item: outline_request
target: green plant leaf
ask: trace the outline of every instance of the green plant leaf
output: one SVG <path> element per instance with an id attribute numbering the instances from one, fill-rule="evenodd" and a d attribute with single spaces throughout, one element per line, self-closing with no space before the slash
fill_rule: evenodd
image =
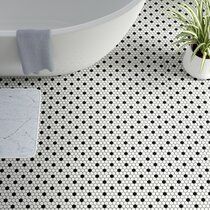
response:
<path id="1" fill-rule="evenodd" d="M 180 6 L 188 12 L 191 16 L 195 22 L 198 27 L 202 28 L 201 24 L 197 16 L 193 10 L 193 9 L 188 6 L 187 4 L 183 3 L 181 3 Z"/>
<path id="2" fill-rule="evenodd" d="M 200 3 L 198 7 L 198 18 L 202 26 L 203 20 L 203 0 L 200 0 Z"/>
<path id="3" fill-rule="evenodd" d="M 179 48 L 183 48 L 184 46 L 189 45 L 195 44 L 196 43 L 192 40 L 188 40 L 188 41 L 182 43 Z"/>
<path id="4" fill-rule="evenodd" d="M 194 0 L 194 1 L 196 5 L 197 8 L 199 5 L 198 1 L 196 0 Z"/>
<path id="5" fill-rule="evenodd" d="M 192 59 L 196 56 L 197 52 L 201 49 L 201 47 L 205 45 L 205 43 L 202 43 L 198 45 L 194 51 L 191 58 Z"/>
<path id="6" fill-rule="evenodd" d="M 194 44 L 195 40 L 191 39 L 190 41 L 188 38 L 181 38 L 177 40 L 178 41 L 173 42 L 173 45 L 181 44 L 186 42 L 189 41 L 193 42 Z"/>
<path id="7" fill-rule="evenodd" d="M 206 12 L 207 16 L 210 16 L 210 1 L 208 0 L 205 1 L 206 5 Z"/>
<path id="8" fill-rule="evenodd" d="M 192 39 L 196 40 L 198 38 L 196 33 L 189 31 L 183 31 L 175 37 L 178 41 L 180 39 L 184 39 L 188 40 Z"/>
<path id="9" fill-rule="evenodd" d="M 204 52 L 201 65 L 201 70 L 203 70 L 205 63 L 207 55 L 207 54 L 208 53 Z"/>
<path id="10" fill-rule="evenodd" d="M 181 33 L 175 36 L 175 37 L 177 40 L 180 39 L 188 39 L 189 41 L 189 35 L 185 33 L 182 33 L 181 31 Z"/>
<path id="11" fill-rule="evenodd" d="M 186 30 L 181 32 L 184 34 L 189 35 L 195 36 L 193 37 L 197 38 L 198 37 L 196 33 L 192 31 L 187 30 L 189 31 Z"/>
<path id="12" fill-rule="evenodd" d="M 173 9 L 172 8 L 171 13 L 173 16 L 173 18 L 175 18 L 183 22 L 184 23 L 188 23 L 189 21 L 183 14 Z"/>
<path id="13" fill-rule="evenodd" d="M 195 29 L 199 29 L 199 27 L 194 24 L 186 24 L 184 25 L 183 26 L 183 27 L 188 28 L 190 27 Z"/>
<path id="14" fill-rule="evenodd" d="M 210 57 L 210 48 L 208 48 L 207 51 L 208 56 Z"/>

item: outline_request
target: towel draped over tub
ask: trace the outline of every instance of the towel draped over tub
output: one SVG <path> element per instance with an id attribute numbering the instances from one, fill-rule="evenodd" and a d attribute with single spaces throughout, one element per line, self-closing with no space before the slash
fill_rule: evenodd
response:
<path id="1" fill-rule="evenodd" d="M 37 74 L 41 71 L 45 69 L 48 69 L 49 71 L 53 71 L 53 69 L 52 48 L 51 31 L 49 30 L 31 30 L 26 29 L 28 30 L 17 30 L 16 35 L 16 39 L 19 55 L 21 62 L 23 71 L 25 75 L 34 74 L 32 73 Z"/>

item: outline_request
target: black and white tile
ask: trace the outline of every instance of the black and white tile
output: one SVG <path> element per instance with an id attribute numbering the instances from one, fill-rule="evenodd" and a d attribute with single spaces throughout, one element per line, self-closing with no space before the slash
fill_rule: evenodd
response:
<path id="1" fill-rule="evenodd" d="M 0 209 L 106 209 L 188 209 L 193 208 L 208 209 L 210 205 L 210 177 L 209 164 L 210 130 L 209 126 L 210 120 L 208 103 L 209 81 L 203 81 L 195 80 L 185 73 L 182 64 L 183 52 L 177 52 L 172 45 L 175 36 L 178 31 L 176 22 L 168 19 L 166 10 L 172 6 L 177 7 L 179 0 L 148 0 L 141 14 L 127 35 L 112 52 L 92 67 L 69 75 L 50 78 L 0 78 L 0 87 L 32 87 L 40 89 L 42 93 L 42 105 L 40 130 L 37 154 L 35 158 L 27 159 L 0 159 Z"/>

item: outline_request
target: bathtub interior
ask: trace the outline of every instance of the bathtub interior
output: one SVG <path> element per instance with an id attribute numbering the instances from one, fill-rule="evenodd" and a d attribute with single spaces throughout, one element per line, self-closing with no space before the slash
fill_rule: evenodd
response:
<path id="1" fill-rule="evenodd" d="M 55 29 L 74 26 L 82 24 L 101 18 L 119 10 L 123 8 L 134 0 L 0 0 L 0 31 L 12 30 L 33 28 L 36 29 L 44 29 L 46 28 Z"/>

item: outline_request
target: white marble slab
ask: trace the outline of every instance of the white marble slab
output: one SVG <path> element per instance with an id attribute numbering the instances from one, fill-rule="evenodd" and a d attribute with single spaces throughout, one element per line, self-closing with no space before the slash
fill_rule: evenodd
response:
<path id="1" fill-rule="evenodd" d="M 40 91 L 36 89 L 20 89 L 0 89 L 0 158 L 27 158 L 32 157 L 35 155 L 38 136 L 39 118 L 40 113 L 41 97 Z"/>

